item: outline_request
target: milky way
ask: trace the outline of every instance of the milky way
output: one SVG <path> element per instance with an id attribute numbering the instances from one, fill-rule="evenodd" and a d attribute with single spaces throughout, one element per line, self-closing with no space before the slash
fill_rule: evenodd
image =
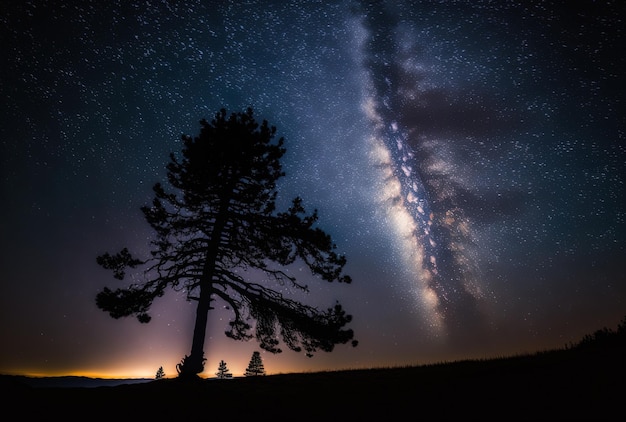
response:
<path id="1" fill-rule="evenodd" d="M 138 208 L 151 201 L 151 184 L 164 180 L 168 153 L 180 151 L 181 134 L 197 134 L 198 122 L 224 107 L 233 112 L 252 106 L 258 116 L 275 125 L 287 148 L 278 202 L 284 204 L 299 194 L 308 209 L 318 208 L 321 227 L 329 232 L 348 259 L 346 269 L 355 282 L 349 286 L 330 286 L 311 280 L 310 302 L 324 307 L 338 298 L 352 315 L 359 346 L 306 360 L 297 354 L 264 357 L 268 372 L 401 364 L 521 352 L 560 346 L 602 326 L 614 326 L 626 312 L 626 281 L 621 270 L 625 239 L 624 190 L 626 154 L 623 77 L 625 73 L 624 2 L 577 2 L 563 6 L 541 1 L 498 2 L 476 1 L 236 1 L 113 1 L 57 2 L 8 0 L 1 8 L 1 127 L 0 176 L 3 202 L 1 224 L 3 283 L 0 371 L 152 374 L 160 365 L 170 374 L 190 345 L 193 308 L 174 292 L 156 304 L 149 327 L 130 320 L 114 321 L 95 307 L 94 295 L 113 280 L 95 264 L 96 255 L 125 246 L 143 253 L 151 236 Z M 236 343 L 222 336 L 229 314 L 214 312 L 207 340 L 208 369 L 225 359 L 234 373 L 242 372 L 256 343 Z"/>
<path id="2" fill-rule="evenodd" d="M 364 6 L 363 24 L 368 34 L 364 44 L 364 66 L 370 77 L 372 88 L 364 108 L 373 124 L 374 138 L 379 141 L 374 147 L 379 163 L 385 169 L 383 199 L 393 215 L 399 236 L 405 244 L 407 264 L 415 271 L 415 281 L 421 288 L 420 296 L 433 313 L 431 324 L 456 334 L 456 326 L 465 332 L 479 315 L 475 303 L 482 295 L 476 276 L 475 261 L 470 254 L 471 238 L 471 223 L 464 211 L 463 196 L 467 191 L 451 172 L 450 164 L 433 149 L 435 142 L 420 133 L 419 123 L 413 127 L 400 120 L 403 113 L 418 108 L 422 97 L 420 78 L 428 77 L 402 63 L 399 28 L 395 16 L 391 16 L 384 8 Z"/>
<path id="3" fill-rule="evenodd" d="M 370 86 L 364 109 L 373 125 L 380 165 L 386 169 L 383 198 L 393 212 L 407 252 L 407 259 L 413 261 L 424 304 L 433 308 L 433 325 L 439 325 L 453 337 L 476 336 L 485 322 L 481 302 L 498 300 L 481 283 L 485 267 L 499 255 L 492 247 L 481 251 L 480 240 L 496 243 L 503 238 L 484 235 L 494 226 L 504 224 L 521 234 L 537 223 L 518 226 L 519 216 L 544 224 L 539 217 L 530 217 L 546 204 L 538 204 L 537 191 L 549 185 L 549 167 L 563 165 L 558 159 L 545 151 L 545 136 L 564 104 L 555 91 L 541 93 L 529 98 L 517 87 L 528 83 L 541 84 L 559 76 L 551 72 L 573 71 L 540 57 L 554 49 L 558 41 L 549 39 L 562 23 L 557 15 L 565 10 L 543 10 L 543 4 L 507 5 L 484 16 L 481 3 L 469 8 L 467 4 L 448 4 L 440 9 L 424 2 L 417 7 L 404 4 L 386 5 L 364 1 L 359 10 L 365 34 L 362 61 Z M 471 34 L 460 40 L 446 40 L 453 54 L 444 61 L 464 63 L 463 73 L 452 74 L 443 80 L 432 56 L 441 45 L 425 44 L 423 34 L 440 30 L 441 20 L 454 19 L 461 12 L 467 19 L 445 27 Z M 483 177 L 509 159 L 509 173 L 521 172 L 518 180 L 500 171 L 496 177 Z M 587 22 L 580 22 L 580 29 L 608 21 L 598 17 L 595 22 L 587 17 Z M 529 51 L 528 45 L 550 43 L 545 51 Z M 491 65 L 501 70 L 499 74 L 484 61 L 497 58 L 500 63 Z M 512 76 L 510 87 L 498 80 L 508 73 Z M 536 73 L 519 82 L 515 73 Z M 522 12 L 522 23 L 510 19 L 515 12 Z M 477 170 L 484 172 L 481 182 L 471 173 Z M 541 233 L 534 231 L 535 244 L 541 244 Z M 614 180 L 617 190 L 623 189 L 623 180 Z M 546 24 L 546 30 L 534 32 L 538 24 Z M 603 111 L 611 114 L 615 111 L 608 103 Z M 439 16 L 435 24 L 424 16 Z M 550 65 L 540 69 L 536 61 Z M 508 67 L 517 61 L 514 72 Z M 610 146 L 606 153 L 615 156 Z M 590 121 L 598 118 L 589 113 Z M 595 53 L 603 47 L 599 42 Z M 490 43 L 497 36 L 497 44 Z"/>

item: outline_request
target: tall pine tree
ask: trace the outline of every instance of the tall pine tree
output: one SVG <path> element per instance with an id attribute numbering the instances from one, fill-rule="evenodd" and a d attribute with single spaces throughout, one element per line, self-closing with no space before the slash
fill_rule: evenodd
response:
<path id="1" fill-rule="evenodd" d="M 350 283 L 350 277 L 342 273 L 347 258 L 335 252 L 336 247 L 330 236 L 317 226 L 318 212 L 306 213 L 301 197 L 295 197 L 287 211 L 276 211 L 277 181 L 284 175 L 280 161 L 285 152 L 282 138 L 275 140 L 276 128 L 264 121 L 260 124 L 255 120 L 252 109 L 229 115 L 223 108 L 210 123 L 203 119 L 198 137 L 183 136 L 182 160 L 171 153 L 167 171 L 170 190 L 158 183 L 153 186 L 154 198 L 151 205 L 142 207 L 145 218 L 155 232 L 149 257 L 142 259 L 133 256 L 126 247 L 114 254 L 106 253 L 97 257 L 97 263 L 112 271 L 116 279 L 123 280 L 129 268 L 139 268 L 139 274 L 133 276 L 134 283 L 114 290 L 105 287 L 96 297 L 97 306 L 115 318 L 133 315 L 142 323 L 150 322 L 149 310 L 155 298 L 163 296 L 167 288 L 186 291 L 188 300 L 198 301 L 190 355 L 184 357 L 177 367 L 180 377 L 193 377 L 204 370 L 204 346 L 208 314 L 214 300 L 219 299 L 234 313 L 226 336 L 239 340 L 257 339 L 264 350 L 279 354 L 281 340 L 290 350 L 303 351 L 310 357 L 317 350 L 331 352 L 336 344 L 345 344 L 353 339 L 353 330 L 344 328 L 352 320 L 338 302 L 325 310 L 303 304 L 285 295 L 285 287 L 308 292 L 310 287 L 297 278 L 298 272 L 289 272 L 285 267 L 298 262 L 309 268 L 312 274 L 323 280 Z"/>

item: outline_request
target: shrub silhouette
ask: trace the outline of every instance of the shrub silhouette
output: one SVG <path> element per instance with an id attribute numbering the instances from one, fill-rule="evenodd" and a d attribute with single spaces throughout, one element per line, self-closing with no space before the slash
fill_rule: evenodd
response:
<path id="1" fill-rule="evenodd" d="M 585 335 L 574 347 L 580 349 L 590 349 L 611 347 L 626 346 L 626 315 L 618 325 L 617 330 L 614 330 L 604 327 L 590 334 Z"/>

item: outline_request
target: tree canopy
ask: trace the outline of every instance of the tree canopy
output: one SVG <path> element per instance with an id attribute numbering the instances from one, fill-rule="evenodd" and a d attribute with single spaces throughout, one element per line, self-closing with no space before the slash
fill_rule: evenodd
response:
<path id="1" fill-rule="evenodd" d="M 352 320 L 338 301 L 325 310 L 304 304 L 283 294 L 284 287 L 309 292 L 309 287 L 284 268 L 297 261 L 303 262 L 318 279 L 330 282 L 351 283 L 351 278 L 343 273 L 346 257 L 338 254 L 331 236 L 317 226 L 318 216 L 317 209 L 308 214 L 300 197 L 294 197 L 288 210 L 276 211 L 277 180 L 284 176 L 280 160 L 285 152 L 283 137 L 276 140 L 276 129 L 264 120 L 259 125 L 251 108 L 243 112 L 227 114 L 225 109 L 220 110 L 211 121 L 201 120 L 199 136 L 183 136 L 182 159 L 172 153 L 167 167 L 168 189 L 160 183 L 155 183 L 153 204 L 140 208 L 155 234 L 148 258 L 137 258 L 126 248 L 115 254 L 104 253 L 96 258 L 101 267 L 112 270 L 115 278 L 123 281 L 129 268 L 138 272 L 140 281 L 112 290 L 106 287 L 96 297 L 97 306 L 115 318 L 134 316 L 142 323 L 150 322 L 149 310 L 153 302 L 169 288 L 187 291 L 187 298 L 198 302 L 191 354 L 184 357 L 179 366 L 179 374 L 186 375 L 202 372 L 204 364 L 204 344 L 208 310 L 214 300 L 221 300 L 233 313 L 226 335 L 237 340 L 257 339 L 263 349 L 273 353 L 281 353 L 280 342 L 295 351 L 304 351 L 310 356 L 317 350 L 331 352 L 335 345 L 350 342 L 356 346 L 352 330 L 345 327 Z"/>

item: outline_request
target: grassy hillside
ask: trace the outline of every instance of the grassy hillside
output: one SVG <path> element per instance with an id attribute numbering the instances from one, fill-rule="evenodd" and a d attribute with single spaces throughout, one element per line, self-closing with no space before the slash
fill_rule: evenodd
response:
<path id="1" fill-rule="evenodd" d="M 195 420 L 220 421 L 334 421 L 465 420 L 622 420 L 625 392 L 625 348 L 622 343 L 597 347 L 581 347 L 498 359 L 463 361 L 411 367 L 277 375 L 227 380 L 199 380 L 184 383 L 176 378 L 139 384 L 92 388 L 34 388 L 5 378 L 2 383 L 3 411 L 16 416 L 9 420 L 79 420 L 83 421 L 158 420 L 185 421 Z"/>

